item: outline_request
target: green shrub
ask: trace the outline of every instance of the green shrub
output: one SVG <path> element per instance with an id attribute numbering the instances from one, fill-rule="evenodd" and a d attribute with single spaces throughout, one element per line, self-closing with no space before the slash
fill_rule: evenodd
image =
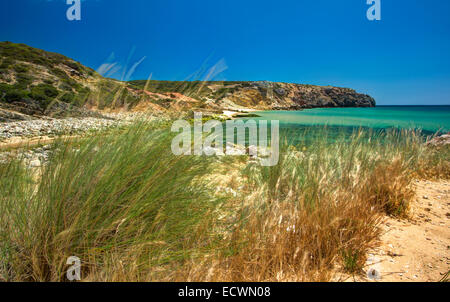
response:
<path id="1" fill-rule="evenodd" d="M 46 84 L 39 84 L 39 85 L 32 87 L 30 95 L 34 97 L 34 98 L 38 100 L 50 98 L 55 98 L 58 94 L 58 90 L 54 87 L 50 85 Z"/>
<path id="2" fill-rule="evenodd" d="M 20 86 L 25 88 L 32 83 L 33 79 L 31 76 L 26 73 L 17 73 L 16 76 L 17 81 L 20 85 Z"/>
<path id="3" fill-rule="evenodd" d="M 75 99 L 76 96 L 75 95 L 73 92 L 67 92 L 59 99 L 63 102 L 68 103 L 72 103 Z"/>
<path id="4" fill-rule="evenodd" d="M 363 258 L 360 252 L 359 251 L 347 250 L 343 250 L 341 253 L 344 269 L 347 273 L 354 274 L 361 272 L 364 264 Z"/>
<path id="5" fill-rule="evenodd" d="M 0 65 L 0 69 L 8 69 L 10 66 L 11 65 L 15 63 L 15 62 L 12 58 L 6 57 L 4 59 L 3 57 L 2 63 Z"/>
<path id="6" fill-rule="evenodd" d="M 69 85 L 66 81 L 62 81 L 58 87 L 59 89 L 71 92 L 73 91 L 72 86 Z"/>
<path id="7" fill-rule="evenodd" d="M 59 94 L 58 90 L 54 87 L 50 85 L 46 84 L 40 84 L 31 88 L 31 92 L 29 94 L 30 98 L 40 103 L 41 108 L 46 109 L 53 99 Z"/>
<path id="8" fill-rule="evenodd" d="M 80 64 L 76 62 L 73 62 L 69 61 L 65 63 L 65 65 L 77 71 L 81 72 L 82 70 L 82 68 Z"/>
<path id="9" fill-rule="evenodd" d="M 5 93 L 4 99 L 5 101 L 10 103 L 20 101 L 27 99 L 27 92 L 25 91 L 15 90 L 11 90 Z"/>
<path id="10" fill-rule="evenodd" d="M 58 68 L 52 66 L 50 69 L 50 71 L 51 73 L 59 78 L 69 80 L 70 78 L 68 76 L 62 69 Z"/>
<path id="11" fill-rule="evenodd" d="M 29 67 L 23 64 L 15 64 L 17 65 L 13 65 L 15 66 L 13 67 L 16 72 L 21 73 L 25 73 L 29 71 Z"/>
<path id="12" fill-rule="evenodd" d="M 4 83 L 0 83 L 0 95 L 1 95 L 11 90 L 13 86 L 11 85 L 6 84 Z"/>

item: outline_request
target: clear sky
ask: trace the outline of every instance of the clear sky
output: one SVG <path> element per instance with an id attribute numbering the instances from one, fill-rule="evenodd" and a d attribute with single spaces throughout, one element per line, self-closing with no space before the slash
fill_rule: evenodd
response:
<path id="1" fill-rule="evenodd" d="M 367 21 L 366 12 L 369 7 L 364 0 L 159 0 L 83 0 L 81 6 L 81 21 L 68 21 L 66 17 L 67 0 L 0 0 L 0 40 L 21 43 L 63 54 L 115 78 L 146 79 L 152 74 L 152 79 L 171 80 L 184 80 L 197 71 L 216 66 L 211 75 L 215 80 L 263 80 L 349 87 L 374 96 L 379 105 L 432 104 L 450 104 L 450 0 L 381 0 L 381 21 Z"/>

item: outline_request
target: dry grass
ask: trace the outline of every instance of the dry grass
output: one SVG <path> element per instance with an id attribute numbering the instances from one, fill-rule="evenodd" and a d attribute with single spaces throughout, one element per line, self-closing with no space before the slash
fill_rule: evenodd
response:
<path id="1" fill-rule="evenodd" d="M 205 281 L 328 281 L 336 278 L 336 273 L 342 272 L 354 274 L 361 273 L 368 249 L 375 245 L 379 236 L 379 224 L 385 215 L 404 217 L 408 215 L 409 205 L 414 195 L 413 179 L 419 175 L 448 176 L 448 149 L 438 151 L 424 147 L 420 136 L 412 132 L 378 134 L 370 133 L 370 140 L 360 132 L 355 134 L 346 142 L 342 139 L 330 145 L 324 140 L 318 140 L 306 148 L 307 152 L 299 152 L 291 147 L 286 150 L 278 166 L 270 168 L 248 166 L 246 172 L 250 185 L 244 195 L 250 196 L 241 210 L 241 223 L 234 228 L 230 242 L 229 251 L 220 258 L 210 259 L 200 269 L 198 263 L 192 263 L 188 274 L 183 275 L 179 280 Z"/>

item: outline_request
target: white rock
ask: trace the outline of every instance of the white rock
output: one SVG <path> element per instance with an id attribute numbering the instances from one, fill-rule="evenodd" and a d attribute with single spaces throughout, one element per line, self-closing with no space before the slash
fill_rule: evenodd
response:
<path id="1" fill-rule="evenodd" d="M 250 145 L 248 149 L 249 150 L 249 154 L 253 156 L 257 156 L 258 154 L 258 147 L 253 145 Z"/>
<path id="2" fill-rule="evenodd" d="M 31 161 L 30 164 L 31 167 L 40 167 L 41 165 L 41 163 L 39 159 L 35 159 Z"/>

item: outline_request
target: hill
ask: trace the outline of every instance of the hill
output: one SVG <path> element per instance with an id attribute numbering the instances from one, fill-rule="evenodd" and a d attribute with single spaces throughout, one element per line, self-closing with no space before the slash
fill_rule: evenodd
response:
<path id="1" fill-rule="evenodd" d="M 230 81 L 221 82 L 209 81 L 135 81 L 125 82 L 103 77 L 94 70 L 60 54 L 48 52 L 25 45 L 8 42 L 0 42 L 0 120 L 23 118 L 30 116 L 78 116 L 95 115 L 97 111 L 123 109 L 132 111 L 175 112 L 194 110 L 217 112 L 224 110 L 244 110 L 248 109 L 269 110 L 297 110 L 306 108 L 329 107 L 367 107 L 376 105 L 374 99 L 367 95 L 360 94 L 351 89 L 334 87 L 329 86 L 325 87 L 309 85 L 260 81 L 256 82 Z"/>

